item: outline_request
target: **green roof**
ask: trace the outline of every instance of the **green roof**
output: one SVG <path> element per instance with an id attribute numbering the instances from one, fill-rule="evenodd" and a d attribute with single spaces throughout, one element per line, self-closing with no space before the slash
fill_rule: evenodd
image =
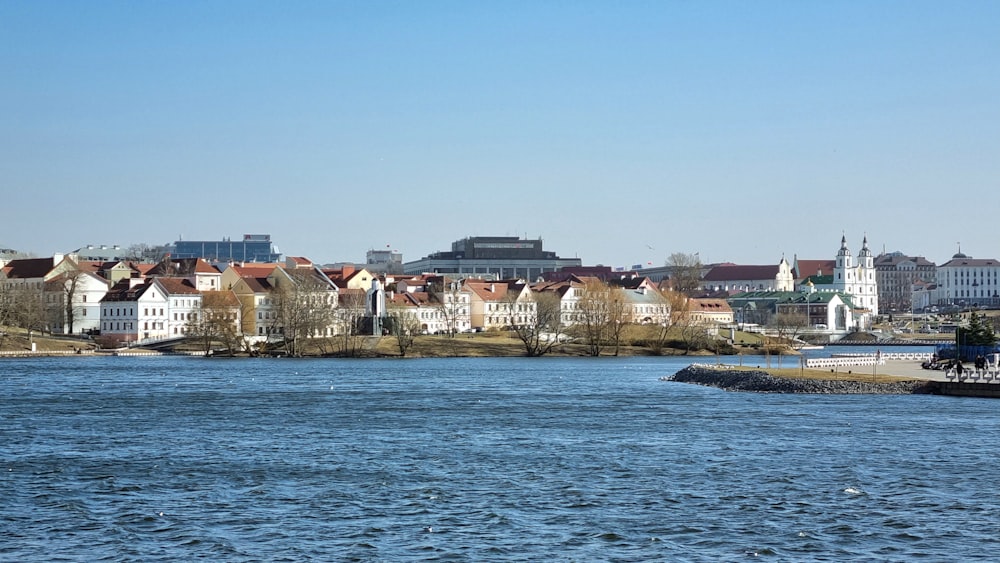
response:
<path id="1" fill-rule="evenodd" d="M 728 301 L 732 304 L 735 301 L 741 302 L 748 301 L 770 301 L 777 304 L 796 303 L 806 303 L 808 298 L 808 303 L 827 304 L 832 300 L 834 296 L 838 296 L 846 305 L 853 307 L 851 296 L 840 292 L 826 291 L 817 291 L 809 293 L 801 292 L 777 291 L 756 291 L 754 292 L 744 292 L 731 296 Z"/>

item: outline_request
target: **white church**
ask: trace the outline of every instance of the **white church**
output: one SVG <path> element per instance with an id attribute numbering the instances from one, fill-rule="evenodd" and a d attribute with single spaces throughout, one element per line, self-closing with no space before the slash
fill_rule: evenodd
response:
<path id="1" fill-rule="evenodd" d="M 878 304 L 878 289 L 874 257 L 868 245 L 867 236 L 865 236 L 856 260 L 848 247 L 846 235 L 842 237 L 841 246 L 836 256 L 835 266 L 831 276 L 810 276 L 800 281 L 800 290 L 809 291 L 830 291 L 837 292 L 850 296 L 854 309 L 853 313 L 858 326 L 868 327 L 879 313 Z"/>

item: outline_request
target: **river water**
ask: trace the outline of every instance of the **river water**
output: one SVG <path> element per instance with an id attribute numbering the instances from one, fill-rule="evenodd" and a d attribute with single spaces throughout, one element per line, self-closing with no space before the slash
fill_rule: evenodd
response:
<path id="1" fill-rule="evenodd" d="M 851 396 L 743 394 L 659 380 L 690 363 L 684 358 L 563 358 L 344 360 L 145 358 L 75 358 L 0 361 L 0 561 L 507 561 L 585 561 L 884 560 L 888 561 L 990 559 L 1000 552 L 997 447 L 1000 401 L 930 396 Z"/>

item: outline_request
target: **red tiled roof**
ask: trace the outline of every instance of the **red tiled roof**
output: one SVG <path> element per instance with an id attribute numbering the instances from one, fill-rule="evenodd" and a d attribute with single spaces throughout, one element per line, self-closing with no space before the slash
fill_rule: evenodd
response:
<path id="1" fill-rule="evenodd" d="M 714 267 L 703 277 L 704 281 L 719 281 L 752 280 L 774 280 L 778 272 L 778 265 L 722 265 Z"/>
<path id="2" fill-rule="evenodd" d="M 836 265 L 836 260 L 804 260 L 798 259 L 793 266 L 795 269 L 793 274 L 796 279 L 800 279 L 814 275 L 832 275 Z"/>

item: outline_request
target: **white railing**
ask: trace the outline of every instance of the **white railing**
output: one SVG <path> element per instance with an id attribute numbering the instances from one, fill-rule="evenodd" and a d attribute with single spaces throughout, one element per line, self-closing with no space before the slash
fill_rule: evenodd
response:
<path id="1" fill-rule="evenodd" d="M 955 365 L 948 369 L 945 375 L 946 379 L 950 381 L 965 382 L 970 382 L 974 383 L 979 382 L 989 383 L 993 382 L 1000 383 L 1000 365 L 988 362 L 984 369 L 967 368 L 963 366 L 962 373 L 960 377 Z"/>
<path id="2" fill-rule="evenodd" d="M 852 357 L 818 358 L 806 359 L 805 364 L 807 368 L 829 368 L 859 366 L 866 366 L 885 365 L 885 359 L 878 359 L 874 356 L 850 356 Z"/>
<path id="3" fill-rule="evenodd" d="M 882 352 L 878 355 L 870 353 L 842 353 L 832 354 L 831 357 L 836 358 L 861 358 L 870 357 L 872 358 L 879 357 L 883 360 L 922 361 L 930 361 L 935 354 L 929 352 L 923 353 Z"/>
<path id="4" fill-rule="evenodd" d="M 15 357 L 40 356 L 71 355 L 90 355 L 94 354 L 94 350 L 80 350 L 79 352 L 71 350 L 64 350 L 48 351 L 40 350 L 32 351 L 28 350 L 18 351 L 0 351 L 0 356 Z"/>

